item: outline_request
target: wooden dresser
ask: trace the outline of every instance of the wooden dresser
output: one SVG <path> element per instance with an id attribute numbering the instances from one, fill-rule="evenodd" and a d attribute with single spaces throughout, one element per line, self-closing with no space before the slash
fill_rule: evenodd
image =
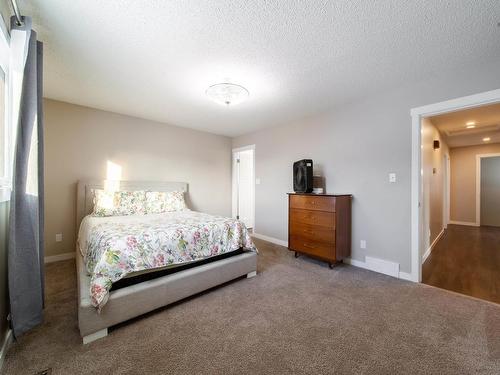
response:
<path id="1" fill-rule="evenodd" d="M 328 262 L 330 269 L 336 263 L 350 256 L 351 248 L 351 207 L 352 195 L 309 194 L 305 193 L 289 193 L 289 225 L 288 248 L 295 252 L 296 258 L 300 252 Z"/>

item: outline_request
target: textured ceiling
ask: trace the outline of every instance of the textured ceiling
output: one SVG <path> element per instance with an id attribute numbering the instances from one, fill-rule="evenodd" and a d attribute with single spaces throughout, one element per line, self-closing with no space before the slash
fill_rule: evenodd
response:
<path id="1" fill-rule="evenodd" d="M 109 1 L 87 0 L 19 0 L 21 12 L 32 16 L 41 40 L 45 42 L 45 97 L 230 136 L 247 133 L 260 128 L 284 123 L 382 90 L 462 67 L 500 59 L 500 8 L 498 0 L 463 0 L 457 1 L 415 0 L 411 1 L 391 0 L 314 1 L 228 0 L 213 1 L 119 0 Z M 215 104 L 204 95 L 208 85 L 227 80 L 243 85 L 250 91 L 250 99 L 245 103 L 228 108 Z"/>
<path id="2" fill-rule="evenodd" d="M 482 138 L 489 137 L 491 140 L 487 143 L 500 143 L 500 103 L 480 107 L 433 116 L 429 118 L 436 127 L 443 135 L 449 147 L 459 147 L 482 144 L 485 143 Z M 466 122 L 474 122 L 476 127 L 473 129 L 466 129 Z"/>

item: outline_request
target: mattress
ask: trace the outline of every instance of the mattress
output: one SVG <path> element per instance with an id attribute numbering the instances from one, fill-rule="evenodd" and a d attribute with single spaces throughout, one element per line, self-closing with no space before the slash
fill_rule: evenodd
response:
<path id="1" fill-rule="evenodd" d="M 257 251 L 244 224 L 239 220 L 206 214 L 188 210 L 169 213 L 112 217 L 102 217 L 86 216 L 82 222 L 79 232 L 78 243 L 87 271 L 91 278 L 90 291 L 92 305 L 100 309 L 104 306 L 114 283 L 126 278 L 136 277 L 146 272 L 155 272 L 190 263 L 194 263 L 241 249 L 248 251 Z"/>

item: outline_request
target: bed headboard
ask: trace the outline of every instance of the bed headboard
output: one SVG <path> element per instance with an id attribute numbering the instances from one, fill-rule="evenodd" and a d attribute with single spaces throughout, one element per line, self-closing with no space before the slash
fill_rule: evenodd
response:
<path id="1" fill-rule="evenodd" d="M 84 217 L 93 212 L 93 196 L 92 189 L 103 189 L 105 184 L 105 180 L 79 180 L 77 187 L 77 205 L 76 209 L 77 215 L 76 219 L 77 221 L 77 231 L 80 226 L 80 224 Z M 130 191 L 145 190 L 166 192 L 173 191 L 182 191 L 186 193 L 188 192 L 188 184 L 183 182 L 157 181 L 120 181 L 120 190 Z"/>

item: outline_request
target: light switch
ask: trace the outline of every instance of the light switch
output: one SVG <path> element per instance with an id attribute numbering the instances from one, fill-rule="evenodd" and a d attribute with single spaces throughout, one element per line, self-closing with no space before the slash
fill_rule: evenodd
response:
<path id="1" fill-rule="evenodd" d="M 58 233 L 60 234 L 56 234 L 55 237 L 55 241 L 58 242 L 62 242 L 63 237 L 62 233 Z"/>
<path id="2" fill-rule="evenodd" d="M 366 249 L 366 240 L 361 240 L 360 243 L 360 248 L 362 249 Z"/>
<path id="3" fill-rule="evenodd" d="M 255 184 L 257 185 L 260 185 L 261 181 L 260 178 L 256 178 L 255 180 Z"/>
<path id="4" fill-rule="evenodd" d="M 395 183 L 396 181 L 396 173 L 389 173 L 389 182 L 391 183 Z"/>

